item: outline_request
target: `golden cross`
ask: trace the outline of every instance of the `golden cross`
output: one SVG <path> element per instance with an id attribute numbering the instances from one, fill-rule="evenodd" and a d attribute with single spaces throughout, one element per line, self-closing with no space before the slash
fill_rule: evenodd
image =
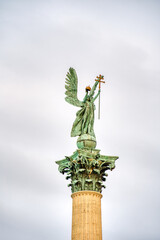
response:
<path id="1" fill-rule="evenodd" d="M 104 77 L 104 76 L 100 74 L 100 75 L 96 77 L 95 81 L 98 81 L 99 83 L 99 90 L 101 87 L 101 83 L 105 83 L 105 81 L 100 81 L 105 78 Z"/>

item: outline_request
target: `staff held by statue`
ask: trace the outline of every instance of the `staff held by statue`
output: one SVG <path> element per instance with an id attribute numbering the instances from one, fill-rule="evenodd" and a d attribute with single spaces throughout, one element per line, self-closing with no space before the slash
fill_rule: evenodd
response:
<path id="1" fill-rule="evenodd" d="M 104 77 L 103 75 L 100 75 L 96 77 L 95 81 L 98 81 L 99 83 L 99 91 L 101 88 L 101 83 L 105 83 L 105 81 L 100 81 L 105 78 Z M 99 101 L 98 114 L 98 119 L 100 119 L 100 93 L 99 95 Z"/>

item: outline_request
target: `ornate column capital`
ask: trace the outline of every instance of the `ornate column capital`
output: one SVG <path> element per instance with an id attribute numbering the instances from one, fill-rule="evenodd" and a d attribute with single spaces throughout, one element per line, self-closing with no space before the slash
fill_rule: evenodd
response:
<path id="1" fill-rule="evenodd" d="M 84 148 L 81 149 L 78 149 L 74 152 L 72 156 L 68 157 L 66 155 L 66 158 L 60 161 L 56 161 L 56 162 L 59 166 L 59 170 L 62 174 L 66 173 L 67 174 L 66 179 L 71 179 L 71 183 L 67 186 L 71 186 L 71 189 L 72 193 L 80 191 L 91 191 L 102 192 L 102 188 L 106 186 L 103 183 L 108 175 L 105 170 L 113 170 L 115 167 L 115 161 L 119 158 L 116 156 L 108 156 L 100 155 L 100 150 L 96 149 Z"/>

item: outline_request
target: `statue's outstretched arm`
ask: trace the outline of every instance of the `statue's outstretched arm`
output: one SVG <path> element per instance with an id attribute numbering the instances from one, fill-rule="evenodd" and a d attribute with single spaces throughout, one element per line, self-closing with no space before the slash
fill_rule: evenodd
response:
<path id="1" fill-rule="evenodd" d="M 98 83 L 98 81 L 96 81 L 91 90 L 89 95 L 91 98 L 94 94 L 95 89 L 96 90 Z"/>
<path id="2" fill-rule="evenodd" d="M 93 103 L 95 101 L 100 94 L 100 90 L 101 92 L 100 88 L 98 92 L 96 95 L 93 99 Z"/>

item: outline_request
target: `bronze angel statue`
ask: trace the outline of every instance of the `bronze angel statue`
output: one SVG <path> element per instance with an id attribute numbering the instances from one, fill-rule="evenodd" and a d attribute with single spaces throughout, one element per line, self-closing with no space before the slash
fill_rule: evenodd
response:
<path id="1" fill-rule="evenodd" d="M 69 71 L 66 76 L 66 84 L 65 86 L 66 90 L 65 94 L 66 94 L 65 100 L 69 103 L 73 105 L 81 108 L 76 114 L 76 118 L 73 124 L 71 132 L 71 137 L 80 136 L 84 134 L 91 135 L 89 136 L 95 137 L 94 128 L 93 130 L 94 122 L 94 113 L 95 107 L 94 102 L 100 94 L 100 86 L 98 93 L 94 96 L 98 83 L 100 84 L 100 80 L 104 78 L 100 74 L 101 78 L 98 78 L 92 88 L 91 89 L 88 85 L 86 88 L 86 93 L 84 98 L 83 101 L 78 100 L 77 93 L 78 80 L 76 72 L 73 68 L 70 68 Z"/>

